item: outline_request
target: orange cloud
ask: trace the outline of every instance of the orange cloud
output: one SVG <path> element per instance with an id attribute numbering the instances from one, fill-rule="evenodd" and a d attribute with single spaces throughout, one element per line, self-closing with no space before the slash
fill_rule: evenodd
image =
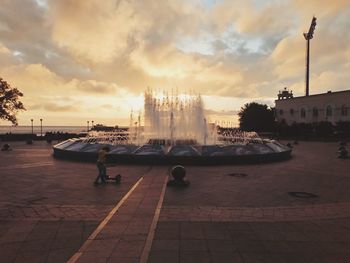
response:
<path id="1" fill-rule="evenodd" d="M 254 1 L 234 2 L 227 0 L 218 1 L 208 8 L 201 1 L 111 0 L 102 1 L 96 0 L 77 1 L 69 0 L 49 0 L 47 8 L 39 7 L 35 1 L 12 0 L 1 3 L 4 16 L 0 14 L 0 76 L 24 92 L 24 102 L 34 107 L 20 116 L 28 118 L 32 112 L 46 114 L 54 119 L 59 116 L 73 120 L 104 116 L 111 121 L 126 120 L 131 107 L 142 104 L 142 91 L 148 86 L 160 90 L 177 89 L 214 97 L 218 108 L 227 112 L 239 109 L 243 100 L 258 98 L 272 101 L 279 89 L 285 86 L 293 87 L 296 95 L 302 95 L 304 90 L 305 44 L 302 34 L 308 27 L 313 14 L 319 18 L 311 48 L 311 92 L 345 89 L 350 80 L 349 71 L 350 43 L 349 20 L 350 8 L 346 0 L 321 1 Z M 232 99 L 235 103 L 226 103 L 225 97 Z M 114 107 L 105 107 L 102 105 L 118 105 L 118 110 Z M 211 103 L 209 108 L 217 110 Z M 69 104 L 76 107 L 70 109 Z"/>

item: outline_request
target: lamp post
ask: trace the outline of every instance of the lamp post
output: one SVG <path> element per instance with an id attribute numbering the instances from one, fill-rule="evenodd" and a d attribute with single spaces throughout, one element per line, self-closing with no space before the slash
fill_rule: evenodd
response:
<path id="1" fill-rule="evenodd" d="M 40 135 L 42 138 L 42 123 L 43 119 L 41 117 L 40 122 Z"/>
<path id="2" fill-rule="evenodd" d="M 91 126 L 93 130 L 94 126 L 94 121 L 93 120 L 91 121 L 92 125 L 93 126 Z"/>
<path id="3" fill-rule="evenodd" d="M 31 119 L 31 134 L 33 135 L 34 134 L 33 129 L 33 119 Z"/>
<path id="4" fill-rule="evenodd" d="M 87 121 L 87 132 L 89 132 L 89 121 Z"/>
<path id="5" fill-rule="evenodd" d="M 313 17 L 311 23 L 309 30 L 307 33 L 303 33 L 304 37 L 307 42 L 306 43 L 306 75 L 305 79 L 306 83 L 306 89 L 305 96 L 309 96 L 309 69 L 310 57 L 309 59 L 310 53 L 310 41 L 313 37 L 314 31 L 317 23 L 316 22 L 316 17 Z"/>

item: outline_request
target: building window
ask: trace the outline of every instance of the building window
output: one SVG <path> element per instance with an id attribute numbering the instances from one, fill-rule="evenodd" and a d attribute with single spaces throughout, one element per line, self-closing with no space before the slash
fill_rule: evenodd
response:
<path id="1" fill-rule="evenodd" d="M 283 110 L 281 108 L 279 111 L 279 115 L 283 115 Z"/>
<path id="2" fill-rule="evenodd" d="M 306 116 L 306 110 L 303 108 L 302 107 L 300 114 L 301 118 L 305 118 Z"/>
<path id="3" fill-rule="evenodd" d="M 332 116 L 332 112 L 333 114 L 332 109 L 332 108 L 329 104 L 326 108 L 326 116 L 328 117 Z"/>
<path id="4" fill-rule="evenodd" d="M 313 109 L 313 117 L 317 118 L 318 116 L 318 110 L 315 106 Z"/>
<path id="5" fill-rule="evenodd" d="M 347 116 L 348 114 L 348 110 L 346 106 L 347 105 L 342 105 L 341 110 L 341 116 Z"/>
<path id="6" fill-rule="evenodd" d="M 290 115 L 293 116 L 294 114 L 294 109 L 290 109 Z"/>

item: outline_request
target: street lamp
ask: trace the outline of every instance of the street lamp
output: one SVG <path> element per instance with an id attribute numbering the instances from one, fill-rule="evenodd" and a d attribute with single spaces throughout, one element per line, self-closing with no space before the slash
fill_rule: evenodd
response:
<path id="1" fill-rule="evenodd" d="M 33 119 L 31 119 L 31 130 L 32 136 L 34 134 L 33 129 Z"/>
<path id="2" fill-rule="evenodd" d="M 93 126 L 91 126 L 93 130 L 94 126 L 94 121 L 93 120 L 91 121 L 92 125 Z"/>
<path id="3" fill-rule="evenodd" d="M 87 132 L 89 132 L 89 121 L 87 121 Z"/>
<path id="4" fill-rule="evenodd" d="M 42 138 L 42 123 L 43 119 L 41 117 L 40 122 L 40 132 Z"/>

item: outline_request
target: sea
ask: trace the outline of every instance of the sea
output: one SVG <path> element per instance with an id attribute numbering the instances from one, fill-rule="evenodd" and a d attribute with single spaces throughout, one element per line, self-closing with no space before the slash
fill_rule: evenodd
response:
<path id="1" fill-rule="evenodd" d="M 71 133 L 82 133 L 86 132 L 87 127 L 85 126 L 42 126 L 42 133 L 44 134 L 47 132 L 52 132 Z M 5 134 L 9 133 L 16 134 L 31 134 L 32 132 L 32 126 L 7 126 L 1 125 L 0 128 L 0 134 Z M 41 131 L 41 127 L 39 126 L 33 126 L 33 133 L 39 135 L 40 135 Z"/>

